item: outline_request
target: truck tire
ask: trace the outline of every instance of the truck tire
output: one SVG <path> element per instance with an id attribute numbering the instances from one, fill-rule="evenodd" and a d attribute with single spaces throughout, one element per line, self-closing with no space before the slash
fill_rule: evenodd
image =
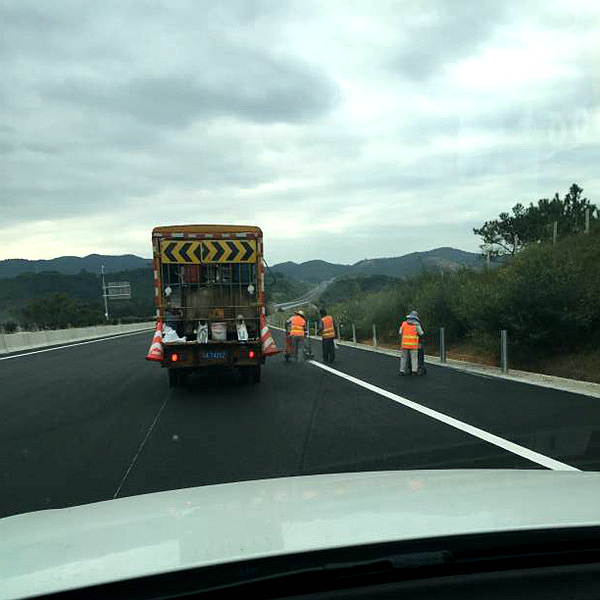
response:
<path id="1" fill-rule="evenodd" d="M 175 369 L 168 369 L 169 387 L 173 388 L 179 386 L 180 382 L 179 372 Z"/>
<path id="2" fill-rule="evenodd" d="M 262 366 L 258 365 L 252 369 L 251 374 L 251 379 L 253 383 L 260 383 L 261 379 L 261 367 Z"/>

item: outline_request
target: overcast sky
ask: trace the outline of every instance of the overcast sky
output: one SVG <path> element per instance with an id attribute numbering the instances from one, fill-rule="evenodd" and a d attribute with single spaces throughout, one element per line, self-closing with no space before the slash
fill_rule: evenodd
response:
<path id="1" fill-rule="evenodd" d="M 268 262 L 319 258 L 341 263 L 448 246 L 476 251 L 477 241 L 471 229 L 519 201 L 530 202 L 579 183 L 592 201 L 600 204 L 600 6 L 597 1 L 415 1 L 249 0 L 209 2 L 186 0 L 123 2 L 0 0 L 0 258 L 43 258 L 94 253 L 150 255 L 150 232 L 153 226 L 182 223 L 236 223 L 262 226 Z"/>

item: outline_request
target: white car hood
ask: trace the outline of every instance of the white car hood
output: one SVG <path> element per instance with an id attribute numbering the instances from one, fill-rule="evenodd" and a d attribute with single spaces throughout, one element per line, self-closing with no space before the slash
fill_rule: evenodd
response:
<path id="1" fill-rule="evenodd" d="M 458 534 L 600 524 L 600 473 L 539 471 L 466 470 L 458 471 L 407 471 L 308 476 L 206 486 L 118 499 L 70 508 L 36 512 L 0 519 L 0 599 L 12 599 L 187 568 L 276 555 L 363 544 Z"/>

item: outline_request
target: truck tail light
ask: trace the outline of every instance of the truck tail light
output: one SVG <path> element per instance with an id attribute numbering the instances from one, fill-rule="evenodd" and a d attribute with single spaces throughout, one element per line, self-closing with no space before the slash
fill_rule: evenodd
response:
<path id="1" fill-rule="evenodd" d="M 172 353 L 171 356 L 171 361 L 173 362 L 177 362 L 179 357 L 177 353 Z"/>
<path id="2" fill-rule="evenodd" d="M 248 357 L 251 359 L 255 358 L 255 352 L 252 350 L 251 349 L 248 353 Z"/>

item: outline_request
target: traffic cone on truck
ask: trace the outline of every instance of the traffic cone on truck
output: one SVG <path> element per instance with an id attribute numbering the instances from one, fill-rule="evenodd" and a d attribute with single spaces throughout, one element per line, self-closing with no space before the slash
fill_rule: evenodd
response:
<path id="1" fill-rule="evenodd" d="M 164 357 L 164 353 L 162 343 L 162 324 L 159 318 L 157 325 L 150 348 L 145 358 L 150 361 L 157 361 L 162 362 Z"/>
<path id="2" fill-rule="evenodd" d="M 276 354 L 280 352 L 277 348 L 266 322 L 265 316 L 262 313 L 260 318 L 261 330 L 261 336 L 262 352 L 263 356 L 268 356 Z"/>

